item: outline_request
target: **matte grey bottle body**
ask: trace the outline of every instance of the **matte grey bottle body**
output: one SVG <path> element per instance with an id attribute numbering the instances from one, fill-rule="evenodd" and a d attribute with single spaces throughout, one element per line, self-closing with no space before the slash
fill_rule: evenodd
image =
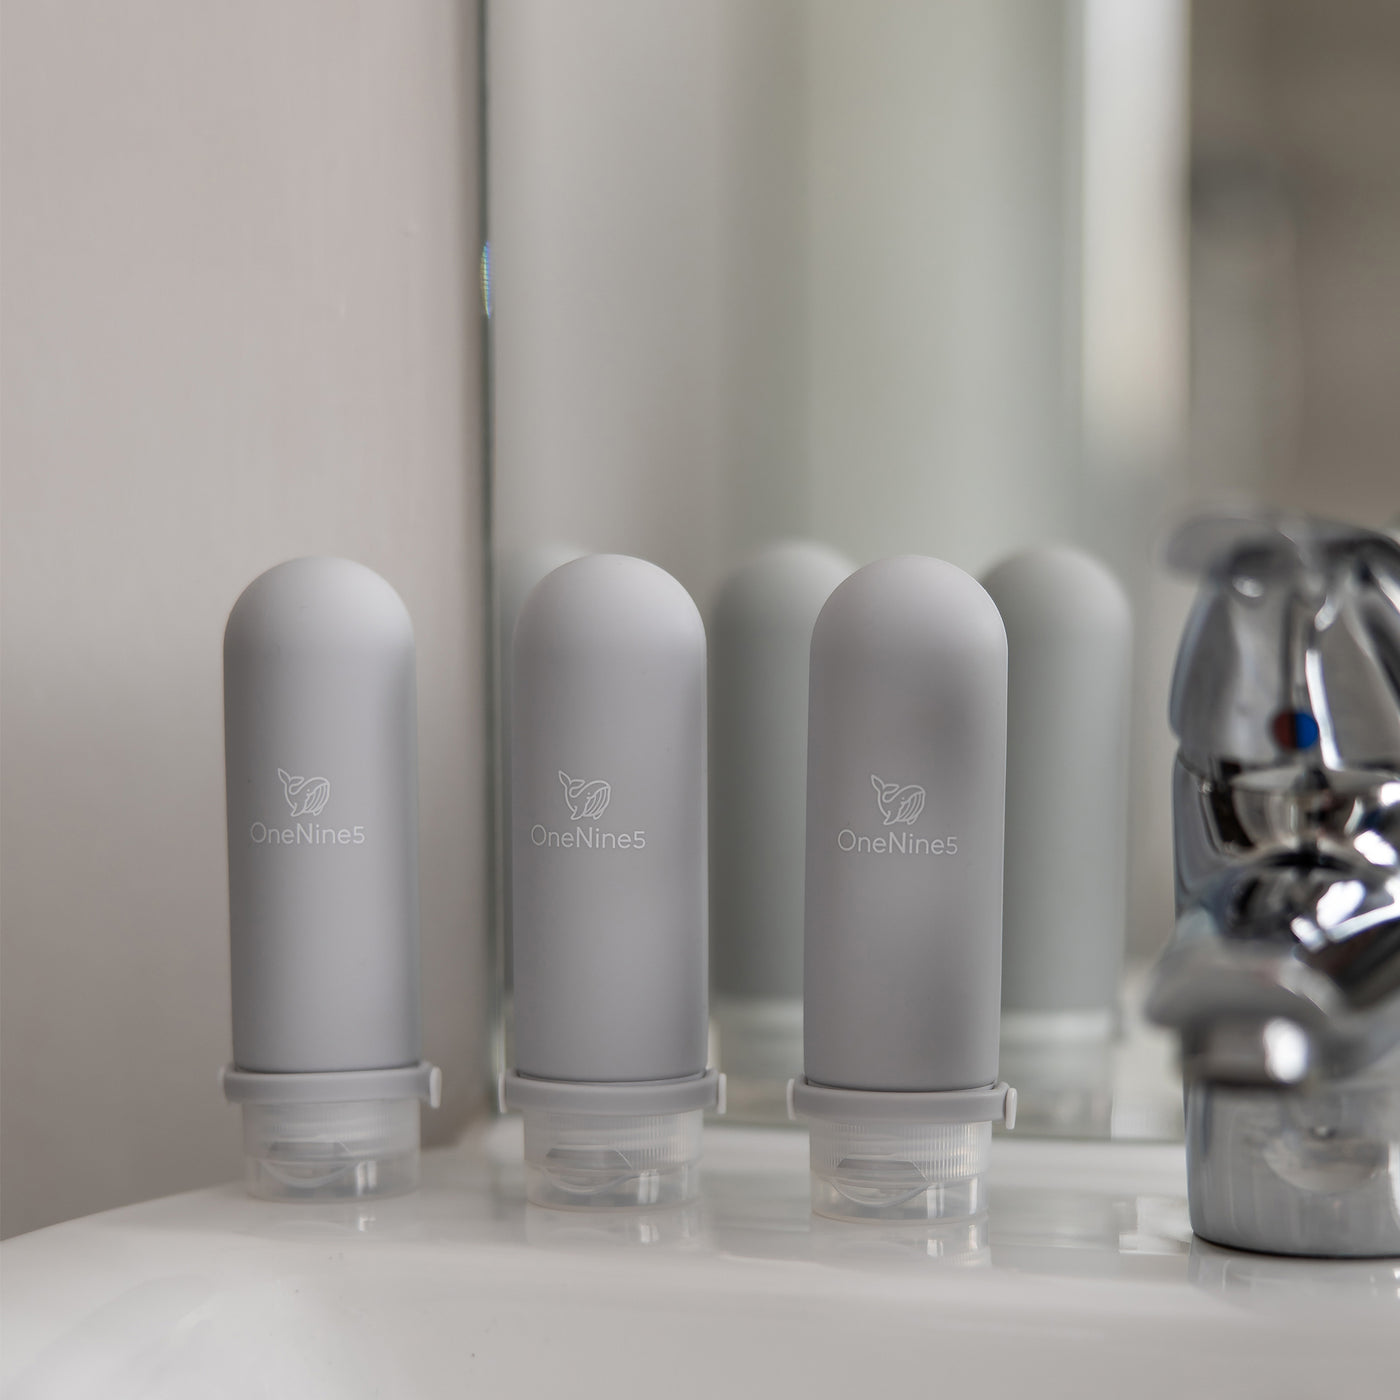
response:
<path id="1" fill-rule="evenodd" d="M 759 998 L 801 997 L 809 665 L 812 631 L 829 593 L 853 570 L 848 560 L 816 544 L 791 542 L 770 546 L 729 577 L 716 600 L 710 619 L 710 842 L 713 984 L 717 994 Z"/>
<path id="2" fill-rule="evenodd" d="M 498 713 L 500 824 L 505 836 L 501 849 L 500 910 L 502 989 L 509 998 L 513 984 L 513 952 L 511 932 L 513 896 L 512 793 L 510 763 L 513 714 L 513 645 L 515 629 L 521 610 L 531 591 L 550 571 L 582 555 L 584 551 L 567 544 L 552 542 L 516 550 L 497 559 L 496 590 Z"/>
<path id="3" fill-rule="evenodd" d="M 1004 561 L 983 580 L 1005 622 L 1009 651 L 1009 697 L 1003 1010 L 1047 1012 L 1109 1011 L 1116 1006 L 1126 924 L 1127 815 L 1127 761 L 1132 619 L 1123 589 L 1101 564 L 1077 550 L 1057 547 L 1031 550 Z"/>
<path id="4" fill-rule="evenodd" d="M 919 556 L 903 556 L 865 566 L 835 590 L 815 625 L 811 658 L 805 936 L 805 1073 L 814 1084 L 865 1090 L 940 1091 L 990 1085 L 997 1079 L 1005 787 L 1007 654 L 1004 629 L 993 602 L 973 578 L 948 563 Z"/>
<path id="5" fill-rule="evenodd" d="M 243 1070 L 284 1073 L 389 1068 L 417 1063 L 421 1049 L 418 924 L 416 703 L 413 632 L 407 610 L 393 589 L 370 569 L 342 559 L 308 557 L 272 568 L 249 585 L 232 609 L 224 640 L 225 704 L 234 1065 Z"/>
<path id="6" fill-rule="evenodd" d="M 515 636 L 512 748 L 514 887 L 515 1063 L 520 1074 L 547 1080 L 605 1082 L 671 1079 L 704 1073 L 707 1050 L 705 831 L 705 639 L 700 616 L 683 586 L 652 564 L 620 555 L 594 555 L 558 567 L 533 590 L 521 613 Z"/>

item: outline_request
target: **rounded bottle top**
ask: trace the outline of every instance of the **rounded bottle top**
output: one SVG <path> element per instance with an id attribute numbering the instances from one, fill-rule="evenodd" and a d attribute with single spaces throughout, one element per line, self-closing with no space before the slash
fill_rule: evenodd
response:
<path id="1" fill-rule="evenodd" d="M 498 555 L 495 566 L 496 598 L 502 656 L 508 658 L 517 622 L 525 603 L 538 583 L 556 569 L 585 555 L 586 551 L 569 543 L 549 541 Z"/>
<path id="2" fill-rule="evenodd" d="M 1124 590 L 1112 572 L 1094 557 L 1072 546 L 1052 545 L 1023 550 L 1001 561 L 984 576 L 983 583 L 1000 610 L 1009 630 L 1022 629 L 1039 637 L 1085 631 L 1098 635 L 1127 633 L 1131 625 L 1130 605 Z"/>
<path id="3" fill-rule="evenodd" d="M 619 554 L 595 554 L 561 564 L 536 585 L 523 606 L 515 633 L 516 652 L 542 646 L 560 654 L 605 655 L 665 651 L 690 652 L 704 649 L 704 627 L 695 604 L 687 590 L 665 570 L 645 560 Z"/>
<path id="4" fill-rule="evenodd" d="M 820 613 L 814 632 L 813 649 L 848 648 L 861 655 L 956 658 L 959 653 L 985 654 L 989 648 L 1005 654 L 1005 629 L 994 601 L 974 577 L 949 562 L 920 555 L 903 555 L 866 565 L 837 586 Z"/>
<path id="5" fill-rule="evenodd" d="M 226 658 L 251 652 L 336 654 L 347 651 L 411 652 L 414 640 L 411 618 L 400 596 L 384 578 L 362 564 L 336 557 L 302 557 L 272 567 L 253 580 L 235 602 L 226 626 L 224 645 Z"/>
<path id="6" fill-rule="evenodd" d="M 840 554 L 824 545 L 805 541 L 780 541 L 764 547 L 731 573 L 716 594 L 711 612 L 712 624 L 717 630 L 732 627 L 782 628 L 812 626 L 821 607 L 834 589 L 852 573 L 853 565 Z"/>

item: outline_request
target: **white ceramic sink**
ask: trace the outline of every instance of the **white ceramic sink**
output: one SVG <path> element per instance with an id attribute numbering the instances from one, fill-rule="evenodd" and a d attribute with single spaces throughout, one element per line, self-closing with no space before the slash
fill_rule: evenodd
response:
<path id="1" fill-rule="evenodd" d="M 9 1240 L 1 1249 L 6 1400 L 160 1397 L 591 1397 L 959 1395 L 1346 1397 L 1400 1394 L 1400 1263 L 1316 1263 L 1231 1253 L 1191 1239 L 1180 1146 L 1000 1139 L 994 1144 L 989 1235 L 826 1223 L 808 1214 L 805 1134 L 721 1126 L 707 1133 L 705 1198 L 692 1210 L 651 1216 L 548 1212 L 524 1205 L 518 1124 L 505 1120 L 425 1157 L 421 1192 L 370 1206 L 288 1206 L 254 1202 L 232 1185 L 113 1211 Z"/>

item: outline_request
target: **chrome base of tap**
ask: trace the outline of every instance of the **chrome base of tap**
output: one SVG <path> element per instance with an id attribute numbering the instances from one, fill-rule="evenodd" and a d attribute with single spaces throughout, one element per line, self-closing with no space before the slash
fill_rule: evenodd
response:
<path id="1" fill-rule="evenodd" d="M 1393 1052 L 1361 1075 L 1297 1090 L 1247 1087 L 1202 1081 L 1189 1082 L 1186 1092 L 1186 1137 L 1191 1224 L 1200 1237 L 1217 1244 L 1263 1253 L 1344 1258 L 1400 1256 L 1400 1052 Z"/>

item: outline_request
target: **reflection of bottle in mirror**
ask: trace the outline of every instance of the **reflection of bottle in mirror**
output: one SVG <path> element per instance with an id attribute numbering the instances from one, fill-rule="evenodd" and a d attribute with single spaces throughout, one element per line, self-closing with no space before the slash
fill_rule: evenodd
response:
<path id="1" fill-rule="evenodd" d="M 1032 1130 L 1073 1135 L 1108 1133 L 1111 1108 L 1111 1060 L 1126 923 L 1127 761 L 1132 620 L 1126 596 L 1114 577 L 1097 561 L 1072 547 L 1043 547 L 1016 554 L 992 570 L 983 581 L 1005 620 L 1009 652 L 1009 682 L 1002 1067 L 1019 1085 L 1021 1125 Z"/>
<path id="2" fill-rule="evenodd" d="M 785 1086 L 802 1067 L 802 938 L 809 661 L 813 627 L 824 602 L 853 568 L 842 556 L 819 544 L 786 541 L 766 547 L 725 579 L 710 613 L 710 905 L 713 1007 L 721 1068 L 726 1072 L 728 1114 L 755 1120 L 786 1121 Z"/>
<path id="3" fill-rule="evenodd" d="M 503 1079 L 503 1102 L 523 1112 L 527 1194 L 534 1204 L 554 1206 L 669 1205 L 692 1198 L 697 1188 L 703 1110 L 717 1101 L 718 1076 L 707 1069 L 705 883 L 705 636 L 697 608 L 677 580 L 650 563 L 620 555 L 594 555 L 554 569 L 529 595 L 515 630 L 512 732 L 515 1066 Z"/>
<path id="4" fill-rule="evenodd" d="M 860 1220 L 928 1220 L 972 1216 L 983 1210 L 992 1121 L 1014 1121 L 1015 1094 L 997 1080 L 1006 722 L 1006 641 L 997 609 L 977 582 L 948 562 L 906 555 L 861 568 L 834 591 L 816 622 L 811 653 L 805 914 L 805 1077 L 793 1086 L 793 1109 L 810 1121 L 813 1208 L 821 1215 Z"/>
<path id="5" fill-rule="evenodd" d="M 416 716 L 413 633 L 409 617 L 395 590 L 369 569 L 342 559 L 307 557 L 275 567 L 254 580 L 237 600 L 226 627 L 224 653 L 231 959 L 234 1062 L 222 1079 L 228 1099 L 242 1104 L 248 1183 L 253 1194 L 276 1199 L 340 1198 L 390 1194 L 417 1185 L 420 1098 L 436 1103 L 438 1072 L 420 1060 Z"/>

